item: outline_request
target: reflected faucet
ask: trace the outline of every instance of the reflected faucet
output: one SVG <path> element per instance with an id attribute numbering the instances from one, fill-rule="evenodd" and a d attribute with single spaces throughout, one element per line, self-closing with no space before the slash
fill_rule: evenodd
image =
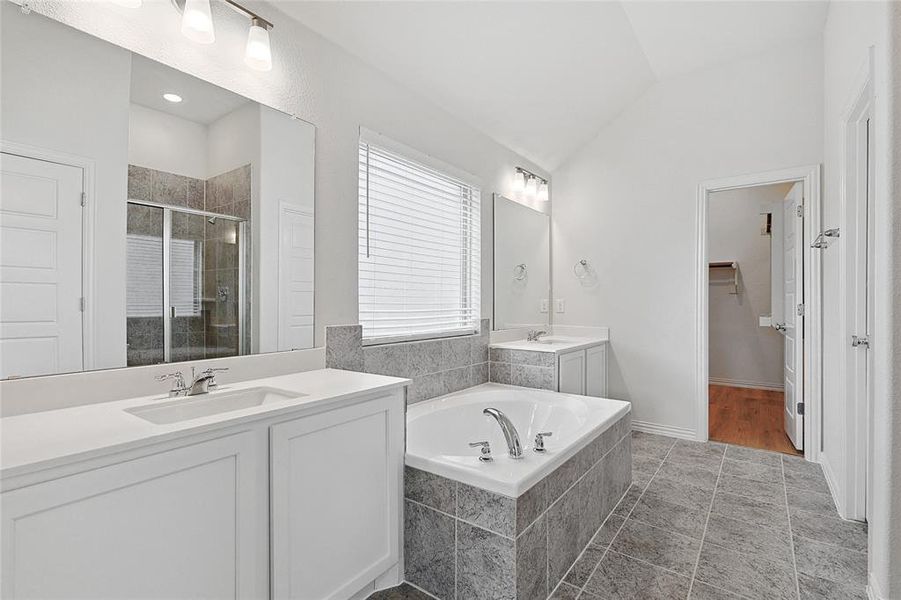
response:
<path id="1" fill-rule="evenodd" d="M 494 418 L 500 426 L 506 441 L 509 455 L 513 458 L 521 458 L 523 454 L 522 447 L 516 428 L 506 415 L 496 408 L 487 408 L 483 410 L 483 414 Z"/>
<path id="2" fill-rule="evenodd" d="M 541 330 L 530 330 L 527 334 L 527 341 L 532 342 L 538 342 L 541 336 L 547 335 L 547 331 Z"/>

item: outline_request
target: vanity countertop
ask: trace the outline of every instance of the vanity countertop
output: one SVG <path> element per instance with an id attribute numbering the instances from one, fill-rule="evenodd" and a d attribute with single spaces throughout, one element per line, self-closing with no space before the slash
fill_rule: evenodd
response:
<path id="1" fill-rule="evenodd" d="M 332 369 L 323 369 L 224 385 L 207 397 L 212 399 L 216 394 L 262 387 L 297 393 L 298 397 L 167 424 L 154 424 L 126 410 L 184 398 L 169 398 L 166 393 L 0 418 L 0 478 L 12 477 L 35 470 L 54 467 L 116 451 L 121 451 L 223 427 L 281 415 L 353 404 L 360 396 L 395 390 L 409 384 L 407 379 Z"/>
<path id="2" fill-rule="evenodd" d="M 582 349 L 608 342 L 610 336 L 602 335 L 595 335 L 590 337 L 553 335 L 542 336 L 538 341 L 518 340 L 491 344 L 490 348 L 504 349 L 522 351 L 528 351 L 545 352 L 558 354 Z"/>

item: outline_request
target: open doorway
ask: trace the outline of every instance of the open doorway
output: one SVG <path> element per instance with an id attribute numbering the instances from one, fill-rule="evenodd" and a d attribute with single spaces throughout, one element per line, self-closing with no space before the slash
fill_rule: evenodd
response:
<path id="1" fill-rule="evenodd" d="M 793 454 L 802 453 L 803 446 L 803 413 L 795 396 L 803 390 L 803 340 L 796 306 L 803 301 L 803 260 L 800 248 L 797 207 L 802 204 L 802 183 L 784 182 L 716 191 L 709 194 L 708 220 L 709 290 L 708 294 L 709 386 L 709 438 L 716 441 Z"/>
<path id="2" fill-rule="evenodd" d="M 810 245 L 820 230 L 819 166 L 812 166 L 704 182 L 699 189 L 698 308 L 699 335 L 698 346 L 699 437 L 733 444 L 806 456 L 816 461 L 819 446 L 820 368 L 820 257 Z"/>

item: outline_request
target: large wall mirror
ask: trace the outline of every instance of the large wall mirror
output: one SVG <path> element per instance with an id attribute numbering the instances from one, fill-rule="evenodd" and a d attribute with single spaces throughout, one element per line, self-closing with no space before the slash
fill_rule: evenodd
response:
<path id="1" fill-rule="evenodd" d="M 6 378 L 203 359 L 313 347 L 313 214 L 314 126 L 32 12 L 24 15 L 10 2 L 1 3 L 0 38 L 2 178 L 0 218 L 0 378 Z"/>
<path id="2" fill-rule="evenodd" d="M 550 290 L 550 224 L 548 215 L 503 196 L 494 194 L 494 329 L 498 330 L 527 327 L 542 327 L 548 324 L 548 310 Z"/>

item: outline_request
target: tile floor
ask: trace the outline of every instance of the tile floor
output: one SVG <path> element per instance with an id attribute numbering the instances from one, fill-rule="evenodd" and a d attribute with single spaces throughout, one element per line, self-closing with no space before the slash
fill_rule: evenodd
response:
<path id="1" fill-rule="evenodd" d="M 704 600 L 758 599 L 763 600 L 865 600 L 867 525 L 839 519 L 819 466 L 788 455 L 717 443 L 702 444 L 637 432 L 632 434 L 633 485 L 551 597 L 555 600 L 685 599 Z M 425 600 L 428 596 L 406 585 L 371 596 L 378 600 Z"/>

